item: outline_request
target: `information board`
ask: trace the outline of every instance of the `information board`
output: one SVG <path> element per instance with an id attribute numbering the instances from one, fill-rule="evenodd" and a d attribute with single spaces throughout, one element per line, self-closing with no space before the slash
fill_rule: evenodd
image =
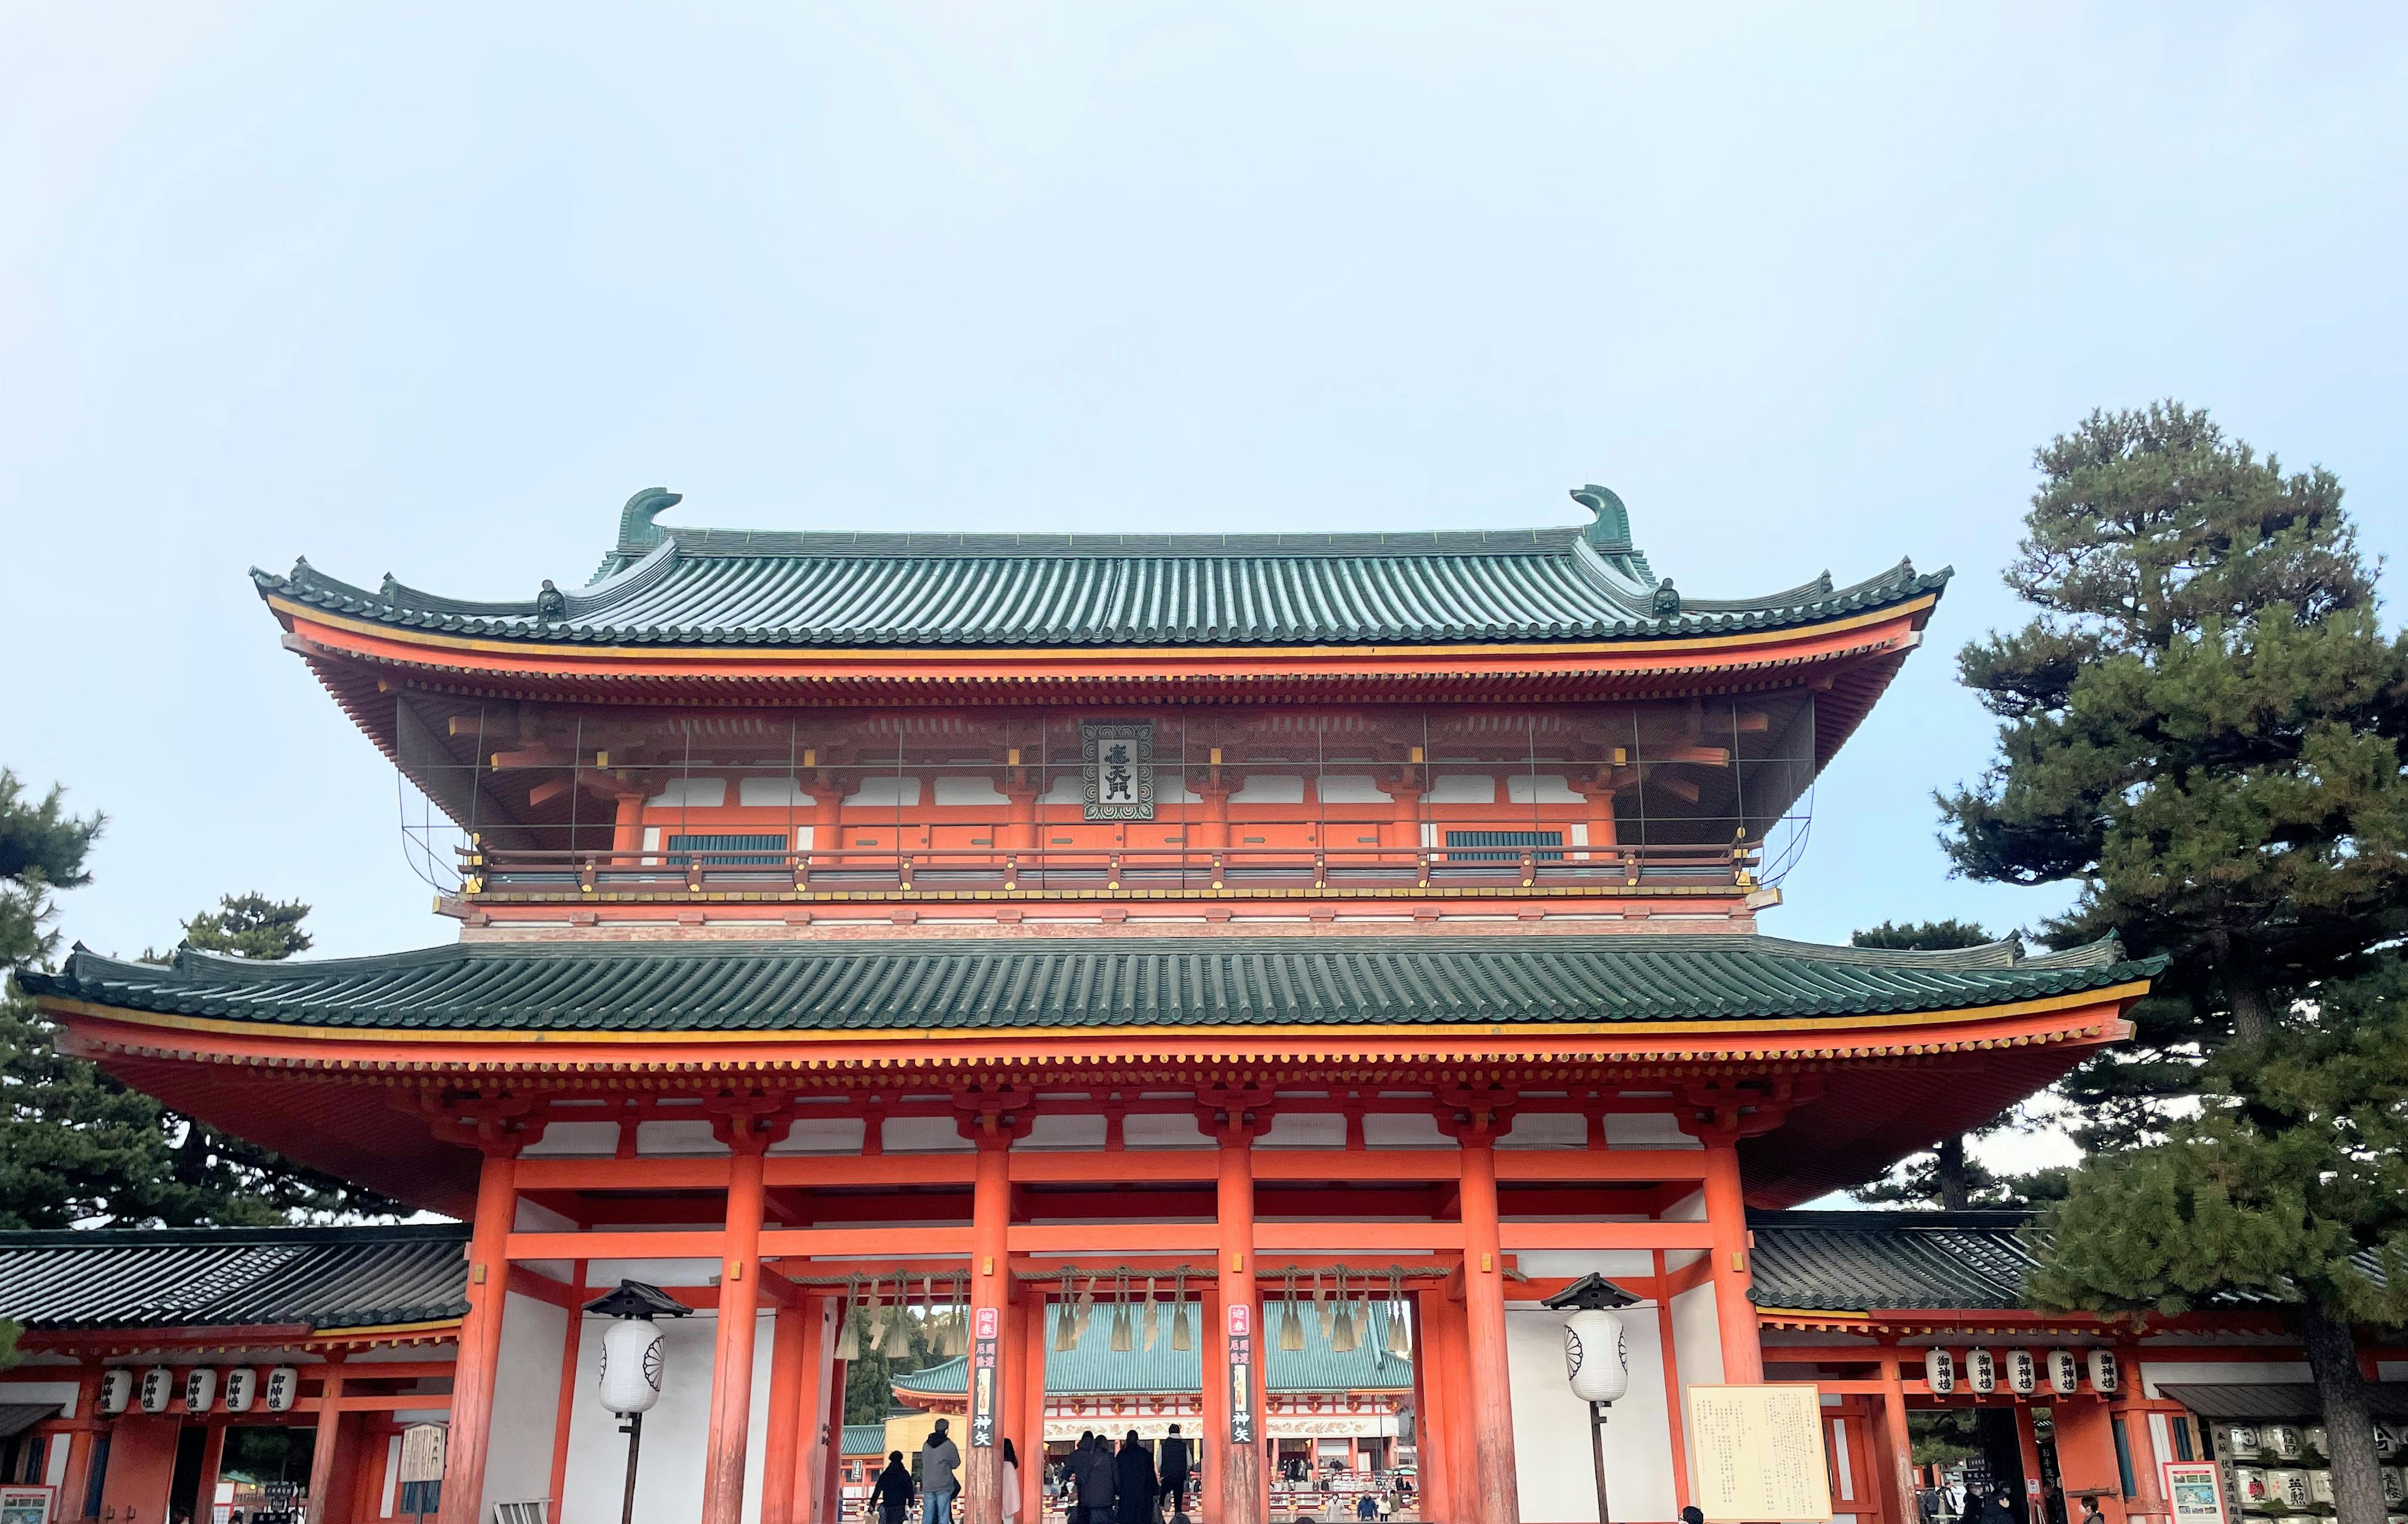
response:
<path id="1" fill-rule="evenodd" d="M 2227 1517 L 2219 1468 L 2214 1461 L 2164 1461 L 2165 1494 L 2174 1524 L 2226 1524 Z"/>
<path id="2" fill-rule="evenodd" d="M 1797 1524 L 1833 1518 L 1819 1390 L 1813 1384 L 1689 1386 L 1686 1389 L 1692 1501 L 1711 1524 Z"/>

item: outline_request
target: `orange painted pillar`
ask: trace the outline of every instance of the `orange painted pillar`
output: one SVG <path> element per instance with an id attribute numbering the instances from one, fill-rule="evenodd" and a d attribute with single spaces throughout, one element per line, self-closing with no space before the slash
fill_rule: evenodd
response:
<path id="1" fill-rule="evenodd" d="M 834 1362 L 824 1426 L 816 1449 L 818 1475 L 817 1524 L 838 1524 L 841 1514 L 841 1464 L 842 1432 L 845 1423 L 847 1362 L 840 1359 Z"/>
<path id="2" fill-rule="evenodd" d="M 309 1515 L 313 1524 L 337 1524 L 349 1517 L 345 1491 L 346 1431 L 357 1427 L 343 1420 L 356 1416 L 345 1414 L 336 1405 L 343 1393 L 345 1374 L 341 1352 L 332 1352 L 322 1369 L 322 1408 L 318 1416 L 308 1485 Z"/>
<path id="3" fill-rule="evenodd" d="M 100 1423 L 97 1407 L 102 1369 L 97 1362 L 83 1362 L 79 1373 L 79 1388 L 72 1416 L 79 1427 L 70 1432 L 67 1462 L 55 1514 L 61 1520 L 77 1520 L 93 1517 L 86 1505 L 91 1493 L 91 1467 Z"/>
<path id="4" fill-rule="evenodd" d="M 202 1524 L 209 1524 L 213 1517 L 211 1511 L 222 1467 L 227 1427 L 223 1422 L 210 1423 L 206 1431 L 193 1517 Z"/>
<path id="5" fill-rule="evenodd" d="M 1749 1294 L 1752 1284 L 1745 1210 L 1739 1162 L 1734 1142 L 1708 1137 L 1705 1141 L 1705 1203 L 1713 1243 L 1713 1276 L 1726 1383 L 1755 1384 L 1764 1380 L 1756 1312 Z"/>
<path id="6" fill-rule="evenodd" d="M 1019 1460 L 1021 1492 L 1020 1517 L 1024 1524 L 1037 1524 L 1042 1514 L 1045 1444 L 1045 1375 L 1049 1332 L 1049 1303 L 1046 1296 L 1035 1284 L 1023 1287 L 1019 1377 L 1020 1401 L 1015 1414 L 1014 1440 Z"/>
<path id="7" fill-rule="evenodd" d="M 773 1316 L 773 1331 L 759 1524 L 798 1524 L 793 1513 L 797 1492 L 793 1484 L 801 1433 L 807 1418 L 801 1407 L 806 1385 L 803 1365 L 806 1323 L 817 1310 L 810 1299 L 798 1299 L 795 1305 L 780 1307 Z M 815 1436 L 818 1426 L 813 1422 L 810 1429 Z"/>
<path id="8" fill-rule="evenodd" d="M 612 844 L 613 863 L 618 866 L 628 866 L 634 864 L 642 845 L 642 826 L 644 797 L 639 794 L 623 794 L 616 797 L 614 814 Z"/>
<path id="9" fill-rule="evenodd" d="M 1912 1442 L 1900 1369 L 1901 1356 L 1895 1349 L 1885 1352 L 1879 1367 L 1884 1386 L 1883 1447 L 1885 1452 L 1880 1500 L 1892 1524 L 1917 1519 L 1912 1455 Z"/>
<path id="10" fill-rule="evenodd" d="M 1493 1138 L 1484 1130 L 1462 1136 L 1461 1212 L 1465 1251 L 1465 1310 L 1468 1323 L 1472 1452 L 1471 1517 L 1482 1524 L 1515 1524 L 1519 1517 L 1507 1346 L 1504 1286 Z"/>
<path id="11" fill-rule="evenodd" d="M 963 1452 L 964 1517 L 968 1524 L 1002 1524 L 1001 1442 L 1005 1433 L 1007 1365 L 1001 1327 L 1009 1293 L 1008 1231 L 1010 1223 L 1009 1152 L 1011 1135 L 992 1115 L 983 1117 L 974 1138 L 977 1149 L 973 1185 L 970 1357 L 968 1374 L 968 1431 L 957 1437 Z"/>
<path id="12" fill-rule="evenodd" d="M 1456 1387 L 1465 1360 L 1460 1343 L 1460 1309 L 1435 1287 L 1415 1294 L 1416 1320 L 1413 1359 L 1417 1396 L 1416 1445 L 1420 1492 L 1420 1518 L 1439 1524 L 1449 1524 L 1458 1517 L 1454 1488 L 1455 1471 L 1450 1448 L 1453 1436 L 1460 1431 L 1462 1397 Z"/>
<path id="13" fill-rule="evenodd" d="M 514 1223 L 517 1201 L 514 1155 L 496 1147 L 484 1155 L 469 1246 L 468 1307 L 460 1328 L 445 1478 L 440 1492 L 438 1524 L 480 1524 L 507 1287 L 506 1239 Z"/>
<path id="14" fill-rule="evenodd" d="M 839 1436 L 845 1424 L 845 1366 L 842 1359 L 832 1363 L 837 1386 L 832 1395 L 820 1371 L 831 1367 L 827 1348 L 837 1339 L 833 1298 L 805 1298 L 793 1316 L 803 1335 L 796 1361 L 800 1371 L 795 1405 L 795 1457 L 781 1483 L 787 1496 L 787 1515 L 794 1524 L 814 1524 L 819 1507 L 819 1467 L 828 1446 L 828 1425 L 832 1417 Z"/>
<path id="15" fill-rule="evenodd" d="M 1196 1450 L 1193 1464 L 1199 1482 L 1198 1513 L 1207 1524 L 1221 1524 L 1220 1474 L 1227 1450 L 1226 1416 L 1228 1411 L 1229 1372 L 1222 1354 L 1222 1331 L 1226 1323 L 1220 1282 L 1216 1279 L 1200 1287 L 1197 1338 L 1201 1371 L 1200 1411 L 1194 1439 Z"/>
<path id="16" fill-rule="evenodd" d="M 1666 1396 L 1670 1449 L 1676 1508 L 1686 1507 L 1690 1502 L 1690 1485 L 1685 1458 L 1685 1405 L 1678 1371 L 1676 1340 L 1665 1252 L 1653 1250 L 1653 1266 L 1657 1286 L 1656 1300 L 1661 1364 Z"/>
<path id="17" fill-rule="evenodd" d="M 1218 1415 L 1206 1415 L 1220 1453 L 1220 1524 L 1266 1524 L 1268 1517 L 1268 1474 L 1263 1459 L 1265 1433 L 1265 1387 L 1254 1244 L 1254 1207 L 1252 1164 L 1253 1118 L 1233 1114 L 1221 1135 L 1217 1191 L 1221 1315 L 1215 1330 L 1202 1343 L 1205 1359 L 1220 1362 L 1226 1405 Z M 1242 1355 L 1247 1374 L 1242 1387 L 1236 1376 Z"/>
<path id="18" fill-rule="evenodd" d="M 765 1136 L 756 1132 L 735 1134 L 725 1213 L 725 1235 L 719 1297 L 713 1385 L 701 1513 L 701 1524 L 741 1524 L 759 1297 L 759 1239 L 765 1209 Z"/>
<path id="19" fill-rule="evenodd" d="M 559 1374 L 549 1495 L 552 1504 L 550 1517 L 556 1521 L 561 1516 L 565 1490 L 567 1459 L 574 1412 L 579 1359 L 581 1351 L 582 1306 L 585 1299 L 588 1261 L 572 1261 L 564 1330 L 564 1344 Z"/>
<path id="20" fill-rule="evenodd" d="M 2024 1472 L 2024 1495 L 2020 1502 L 2025 1510 L 2028 1524 L 2045 1524 L 2047 1517 L 2042 1469 L 2032 1409 L 2028 1402 L 2019 1402 L 2014 1406 L 2019 1454 Z"/>

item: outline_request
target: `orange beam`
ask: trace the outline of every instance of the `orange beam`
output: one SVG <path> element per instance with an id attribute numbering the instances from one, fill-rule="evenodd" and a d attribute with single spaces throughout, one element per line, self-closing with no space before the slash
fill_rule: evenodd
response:
<path id="1" fill-rule="evenodd" d="M 1013 1184 L 1164 1183 L 1210 1183 L 1218 1176 L 1214 1152 L 1193 1148 L 1180 1151 L 1100 1153 L 1036 1153 L 1014 1151 L 1009 1157 L 1009 1177 Z"/>
<path id="2" fill-rule="evenodd" d="M 766 1229 L 760 1236 L 761 1253 L 773 1256 L 844 1257 L 878 1255 L 947 1257 L 957 1260 L 971 1253 L 971 1229 L 968 1227 L 916 1228 L 880 1226 L 857 1229 Z"/>
<path id="3" fill-rule="evenodd" d="M 703 1230 L 557 1232 L 512 1232 L 508 1235 L 505 1257 L 511 1261 L 559 1259 L 720 1258 L 724 1238 L 723 1229 Z"/>
<path id="4" fill-rule="evenodd" d="M 1256 1222 L 1253 1235 L 1258 1249 L 1352 1249 L 1426 1251 L 1459 1248 L 1463 1242 L 1463 1227 L 1458 1223 Z"/>
<path id="5" fill-rule="evenodd" d="M 1257 1182 L 1346 1180 L 1454 1181 L 1460 1177 L 1461 1157 L 1455 1150 L 1256 1150 L 1253 1154 L 1253 1173 Z"/>
<path id="6" fill-rule="evenodd" d="M 1495 1157 L 1498 1182 L 1601 1183 L 1704 1180 L 1708 1168 L 1704 1150 L 1648 1150 L 1523 1151 L 1499 1148 Z"/>
<path id="7" fill-rule="evenodd" d="M 1193 1224 L 1120 1224 L 1025 1225 L 1009 1228 L 1007 1241 L 1009 1252 L 1016 1256 L 1140 1253 L 1210 1253 L 1218 1242 L 1213 1223 Z"/>

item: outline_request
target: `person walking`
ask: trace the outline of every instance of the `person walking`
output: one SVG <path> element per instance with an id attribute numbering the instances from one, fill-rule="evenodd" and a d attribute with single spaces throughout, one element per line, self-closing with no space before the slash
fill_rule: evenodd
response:
<path id="1" fill-rule="evenodd" d="M 874 1513 L 882 1524 L 905 1524 L 912 1499 L 913 1482 L 911 1474 L 905 1463 L 903 1452 L 898 1449 L 891 1452 L 887 1465 L 879 1474 L 866 1504 L 867 1511 Z"/>
<path id="2" fill-rule="evenodd" d="M 1116 1461 L 1111 1443 L 1104 1437 L 1090 1435 L 1084 1442 L 1083 1453 L 1074 1457 L 1074 1470 L 1077 1478 L 1081 1517 L 1072 1524 L 1115 1524 L 1115 1507 L 1117 1492 Z"/>
<path id="3" fill-rule="evenodd" d="M 1116 1483 L 1118 1524 L 1152 1524 L 1160 1485 L 1152 1454 L 1134 1429 L 1128 1431 L 1116 1457 Z"/>
<path id="4" fill-rule="evenodd" d="M 1168 1500 L 1169 1511 L 1174 1517 L 1183 1515 L 1184 1501 L 1192 1466 L 1190 1443 L 1182 1435 L 1180 1424 L 1172 1423 L 1168 1428 L 1167 1436 L 1161 1445 L 1158 1457 L 1161 1493 Z"/>
<path id="5" fill-rule="evenodd" d="M 949 1435 L 948 1419 L 937 1418 L 920 1457 L 920 1475 L 923 1502 L 923 1524 L 953 1524 L 952 1503 L 959 1489 L 960 1451 Z"/>

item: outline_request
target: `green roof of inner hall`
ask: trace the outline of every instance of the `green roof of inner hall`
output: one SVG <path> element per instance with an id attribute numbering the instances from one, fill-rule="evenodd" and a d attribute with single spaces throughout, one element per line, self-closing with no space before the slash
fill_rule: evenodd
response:
<path id="1" fill-rule="evenodd" d="M 1835 588 L 1829 577 L 1755 598 L 1704 600 L 1670 592 L 1629 541 L 1627 513 L 1612 495 L 1593 486 L 1573 495 L 1599 516 L 1592 526 L 1434 533 L 1079 536 L 788 532 L 668 527 L 652 522 L 678 495 L 639 493 L 624 513 L 621 539 L 590 585 L 515 601 L 474 602 L 425 592 L 387 578 L 376 590 L 346 583 L 298 561 L 289 575 L 252 571 L 260 594 L 377 625 L 478 638 L 613 646 L 970 647 L 1539 642 L 1710 635 L 1818 624 L 1942 590 L 1950 573 L 1919 574 L 1906 562 L 1856 584 Z"/>
<path id="2" fill-rule="evenodd" d="M 35 1330 L 297 1326 L 331 1330 L 440 1321 L 460 1317 L 466 1310 L 464 1248 L 470 1232 L 464 1224 L 344 1228 L 74 1229 L 0 1231 L 0 1315 Z"/>
<path id="3" fill-rule="evenodd" d="M 1137 1396 L 1200 1392 L 1201 1309 L 1190 1304 L 1191 1348 L 1172 1349 L 1169 1304 L 1159 1304 L 1159 1326 L 1154 1348 L 1145 1350 L 1141 1328 L 1132 1328 L 1132 1350 L 1116 1353 L 1111 1349 L 1111 1305 L 1098 1302 L 1085 1334 L 1072 1350 L 1057 1349 L 1054 1338 L 1062 1310 L 1058 1301 L 1047 1330 L 1045 1389 L 1052 1396 Z M 1280 1348 L 1283 1304 L 1274 1300 L 1264 1302 L 1264 1346 L 1266 1389 L 1275 1393 L 1393 1392 L 1410 1390 L 1413 1382 L 1410 1356 L 1385 1350 L 1389 1313 L 1382 1287 L 1373 1287 L 1369 1330 L 1354 1351 L 1341 1353 L 1332 1348 L 1311 1304 L 1302 1308 L 1303 1349 Z M 956 1359 L 893 1378 L 897 1392 L 955 1397 L 967 1393 L 967 1358 Z"/>
<path id="4" fill-rule="evenodd" d="M 1975 1008 L 2104 988 L 2153 975 L 2160 960 L 2125 960 L 2113 940 L 2045 956 L 2024 956 L 2014 942 L 1936 953 L 1831 947 L 1754 935 L 1469 937 L 1402 935 L 720 943 L 457 943 L 364 958 L 259 962 L 181 950 L 165 966 L 106 958 L 79 946 L 57 972 L 19 975 L 30 994 L 133 1011 L 284 1027 L 530 1031 L 974 1031 L 1035 1028 L 1192 1028 L 1757 1019 L 1902 1014 Z"/>

